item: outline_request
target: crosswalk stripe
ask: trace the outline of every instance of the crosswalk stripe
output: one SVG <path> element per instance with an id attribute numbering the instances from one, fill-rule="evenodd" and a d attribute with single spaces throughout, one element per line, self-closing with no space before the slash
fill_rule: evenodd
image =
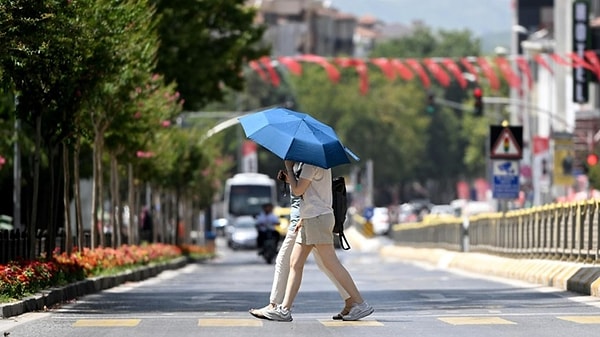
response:
<path id="1" fill-rule="evenodd" d="M 515 324 L 517 323 L 498 317 L 441 317 L 437 319 L 452 325 L 494 325 L 511 324 Z"/>
<path id="2" fill-rule="evenodd" d="M 560 316 L 556 318 L 563 320 L 581 324 L 600 324 L 600 316 Z"/>
<path id="3" fill-rule="evenodd" d="M 141 321 L 141 319 L 84 319 L 78 320 L 73 324 L 73 327 L 134 327 L 138 325 Z"/>
<path id="4" fill-rule="evenodd" d="M 263 327 L 263 322 L 255 319 L 237 319 L 211 318 L 207 319 L 203 318 L 198 320 L 198 326 L 205 327 Z"/>

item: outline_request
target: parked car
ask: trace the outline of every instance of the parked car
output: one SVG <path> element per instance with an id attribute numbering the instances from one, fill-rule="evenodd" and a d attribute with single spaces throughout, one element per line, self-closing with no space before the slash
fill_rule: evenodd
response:
<path id="1" fill-rule="evenodd" d="M 388 208 L 384 207 L 375 207 L 373 210 L 373 214 L 371 218 L 371 222 L 373 226 L 374 234 L 379 235 L 384 235 L 388 233 L 390 229 L 390 220 Z"/>
<path id="2" fill-rule="evenodd" d="M 257 247 L 257 238 L 256 219 L 251 216 L 241 216 L 234 219 L 231 224 L 228 224 L 226 228 L 226 238 L 229 247 L 233 249 L 239 249 L 243 248 L 248 249 L 252 249 Z"/>

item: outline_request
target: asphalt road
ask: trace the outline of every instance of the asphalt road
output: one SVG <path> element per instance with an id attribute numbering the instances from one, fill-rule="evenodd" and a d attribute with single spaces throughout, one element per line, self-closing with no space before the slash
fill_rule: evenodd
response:
<path id="1" fill-rule="evenodd" d="M 141 336 L 279 336 L 449 336 L 474 337 L 597 336 L 600 326 L 600 298 L 589 297 L 531 285 L 514 283 L 382 258 L 376 252 L 338 251 L 339 256 L 354 278 L 367 301 L 375 307 L 376 313 L 360 322 L 338 322 L 330 319 L 341 308 L 342 302 L 334 288 L 311 260 L 305 270 L 304 281 L 293 309 L 293 322 L 273 322 L 254 319 L 247 312 L 249 308 L 266 305 L 274 266 L 265 264 L 254 251 L 231 251 L 218 241 L 219 258 L 206 263 L 189 265 L 181 270 L 164 272 L 155 278 L 137 283 L 131 283 L 99 293 L 87 296 L 42 313 L 32 313 L 0 321 L 0 330 L 11 337 L 32 336 L 75 336 L 79 337 L 118 336 L 136 337 Z"/>

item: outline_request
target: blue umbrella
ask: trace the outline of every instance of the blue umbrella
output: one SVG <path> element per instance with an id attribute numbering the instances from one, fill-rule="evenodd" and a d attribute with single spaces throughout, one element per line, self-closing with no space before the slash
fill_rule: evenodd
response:
<path id="1" fill-rule="evenodd" d="M 324 168 L 329 168 L 343 164 L 350 163 L 349 156 L 358 161 L 359 159 L 354 153 L 343 145 L 332 128 L 307 114 L 294 111 L 284 108 L 273 108 L 240 117 L 239 120 L 247 137 L 272 152 L 280 158 L 312 164 Z"/>

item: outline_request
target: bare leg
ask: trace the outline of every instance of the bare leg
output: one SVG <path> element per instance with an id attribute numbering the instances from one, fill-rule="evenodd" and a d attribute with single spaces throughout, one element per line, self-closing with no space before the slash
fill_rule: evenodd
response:
<path id="1" fill-rule="evenodd" d="M 342 265 L 337 256 L 334 248 L 332 244 L 317 244 L 315 247 L 322 259 L 324 265 L 331 273 L 339 283 L 346 291 L 350 295 L 352 303 L 362 303 L 363 299 L 351 276 L 344 266 Z"/>
<path id="2" fill-rule="evenodd" d="M 281 306 L 289 310 L 290 310 L 300 287 L 302 279 L 304 266 L 307 259 L 314 246 L 296 243 L 293 248 L 290 265 L 290 270 L 285 295 Z"/>

